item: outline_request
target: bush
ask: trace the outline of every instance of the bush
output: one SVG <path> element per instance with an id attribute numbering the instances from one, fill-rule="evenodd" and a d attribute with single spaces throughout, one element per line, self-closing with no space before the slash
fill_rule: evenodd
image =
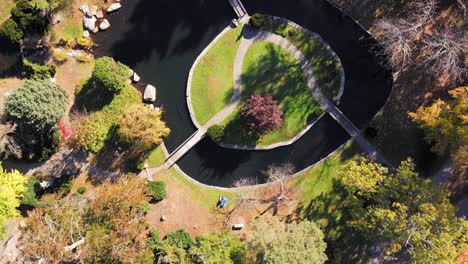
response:
<path id="1" fill-rule="evenodd" d="M 87 190 L 87 188 L 83 186 L 81 188 L 80 186 L 77 190 L 77 193 L 82 194 L 84 194 Z"/>
<path id="2" fill-rule="evenodd" d="M 282 126 L 282 110 L 277 106 L 277 102 L 273 100 L 271 96 L 257 95 L 252 95 L 247 101 L 242 108 L 241 113 L 241 119 L 245 125 L 247 125 L 250 129 L 259 134 L 262 135 Z"/>
<path id="3" fill-rule="evenodd" d="M 55 76 L 56 70 L 56 66 L 52 64 L 47 64 L 43 65 L 34 63 L 26 59 L 23 59 L 23 63 L 22 72 L 23 76 L 29 79 L 39 80 L 43 80 L 53 78 L 51 77 Z"/>
<path id="4" fill-rule="evenodd" d="M 147 241 L 147 244 L 150 249 L 154 250 L 160 242 L 160 232 L 157 230 L 153 228 L 152 228 L 149 233 Z"/>
<path id="5" fill-rule="evenodd" d="M 26 185 L 26 189 L 24 193 L 21 201 L 21 205 L 32 206 L 30 207 L 35 207 L 37 206 L 39 202 L 37 197 L 37 193 L 40 187 L 39 184 L 39 180 L 35 177 L 30 177 Z"/>
<path id="6" fill-rule="evenodd" d="M 76 60 L 81 63 L 88 63 L 92 62 L 93 58 L 93 56 L 89 54 L 81 54 L 76 57 Z"/>
<path id="7" fill-rule="evenodd" d="M 77 39 L 77 43 L 79 47 L 84 49 L 88 49 L 92 48 L 93 44 L 92 40 L 88 38 L 81 37 Z"/>
<path id="8" fill-rule="evenodd" d="M 175 246 L 179 248 L 188 249 L 193 245 L 194 245 L 194 241 L 191 237 L 189 233 L 182 229 L 180 229 L 180 230 L 166 234 L 165 241 L 167 241 L 170 245 Z"/>
<path id="9" fill-rule="evenodd" d="M 251 26 L 257 28 L 261 28 L 265 26 L 268 22 L 268 18 L 264 15 L 256 13 L 257 14 L 252 15 L 249 22 Z"/>
<path id="10" fill-rule="evenodd" d="M 63 63 L 63 62 L 67 61 L 68 58 L 66 52 L 61 49 L 53 49 L 52 52 L 52 56 L 54 61 L 59 63 Z"/>
<path id="11" fill-rule="evenodd" d="M 162 200 L 166 197 L 167 194 L 166 189 L 166 185 L 164 182 L 158 181 L 155 181 L 147 183 L 148 192 L 149 191 L 154 201 L 158 202 Z"/>
<path id="12" fill-rule="evenodd" d="M 215 124 L 208 128 L 207 132 L 209 137 L 216 143 L 220 143 L 224 136 L 224 131 L 225 127 L 223 125 Z"/>
<path id="13" fill-rule="evenodd" d="M 118 93 L 127 85 L 127 81 L 129 78 L 129 74 L 130 70 L 127 66 L 121 63 L 114 61 L 114 59 L 109 57 L 102 57 L 97 59 L 93 70 L 91 80 L 93 84 L 94 88 L 107 90 L 112 94 Z"/>
<path id="14" fill-rule="evenodd" d="M 20 29 L 18 25 L 14 20 L 10 18 L 10 19 L 6 20 L 0 27 L 0 38 L 3 38 L 7 40 L 11 43 L 14 44 L 18 44 L 20 43 L 22 39 L 24 34 L 22 30 Z"/>

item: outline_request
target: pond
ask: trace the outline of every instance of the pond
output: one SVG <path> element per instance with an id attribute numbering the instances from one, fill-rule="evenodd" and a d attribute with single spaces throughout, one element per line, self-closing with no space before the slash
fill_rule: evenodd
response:
<path id="1" fill-rule="evenodd" d="M 175 0 L 168 1 L 156 0 L 132 0 L 123 3 L 123 8 L 110 17 L 111 29 L 97 34 L 95 39 L 99 46 L 97 50 L 98 56 L 110 55 L 133 68 L 142 78 L 143 82 L 155 85 L 158 91 L 157 104 L 164 108 L 164 118 L 173 132 L 165 142 L 169 151 L 173 150 L 196 130 L 190 118 L 186 103 L 186 84 L 189 70 L 198 55 L 213 38 L 235 18 L 235 14 L 227 0 L 193 0 L 189 1 Z M 363 128 L 383 105 L 391 90 L 392 81 L 391 73 L 381 67 L 377 58 L 368 50 L 376 44 L 374 40 L 348 17 L 326 2 L 317 0 L 312 1 L 300 0 L 287 1 L 281 0 L 244 0 L 244 5 L 250 14 L 257 12 L 270 14 L 287 18 L 321 35 L 335 51 L 341 59 L 346 75 L 345 89 L 339 107 L 359 128 Z M 292 162 L 299 171 L 326 156 L 350 138 L 345 132 L 330 116 L 325 115 L 302 138 L 292 145 L 267 151 L 244 151 L 221 148 L 206 138 L 191 150 L 177 163 L 182 170 L 195 179 L 206 184 L 229 187 L 237 179 L 243 177 L 255 177 L 260 182 L 265 181 L 261 171 L 271 164 Z"/>

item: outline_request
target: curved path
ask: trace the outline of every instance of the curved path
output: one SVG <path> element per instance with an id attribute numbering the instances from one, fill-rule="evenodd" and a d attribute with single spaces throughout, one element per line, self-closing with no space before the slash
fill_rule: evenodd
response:
<path id="1" fill-rule="evenodd" d="M 314 98 L 320 105 L 322 109 L 338 122 L 363 150 L 373 159 L 380 163 L 388 164 L 384 157 L 365 138 L 361 136 L 358 128 L 327 98 L 323 95 L 317 85 L 312 71 L 307 58 L 303 55 L 301 51 L 285 38 L 270 32 L 255 30 L 248 27 L 244 27 L 241 42 L 236 55 L 233 68 L 234 92 L 230 102 L 227 106 L 194 133 L 169 155 L 161 166 L 154 168 L 149 168 L 146 172 L 142 171 L 139 175 L 143 176 L 147 174 L 151 175 L 160 171 L 171 167 L 202 139 L 206 136 L 207 131 L 210 126 L 221 122 L 231 114 L 235 109 L 241 98 L 242 88 L 242 71 L 243 61 L 247 52 L 251 45 L 258 41 L 267 41 L 279 46 L 285 50 L 298 60 L 304 73 L 308 85 Z"/>

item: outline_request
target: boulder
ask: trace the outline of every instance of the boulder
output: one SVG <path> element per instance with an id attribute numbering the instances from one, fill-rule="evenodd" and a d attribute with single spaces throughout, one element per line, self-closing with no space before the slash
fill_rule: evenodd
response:
<path id="1" fill-rule="evenodd" d="M 89 13 L 90 16 L 96 16 L 97 14 L 98 7 L 96 5 L 92 5 L 94 6 L 91 6 Z"/>
<path id="2" fill-rule="evenodd" d="M 110 24 L 108 20 L 106 19 L 105 19 L 100 23 L 99 28 L 101 30 L 105 30 L 109 28 L 110 26 Z"/>
<path id="3" fill-rule="evenodd" d="M 135 72 L 131 69 L 129 69 L 129 78 L 133 78 L 132 77 L 134 73 Z"/>
<path id="4" fill-rule="evenodd" d="M 90 34 L 88 30 L 84 30 L 82 36 L 84 38 L 89 38 L 90 36 Z"/>
<path id="5" fill-rule="evenodd" d="M 139 82 L 140 78 L 140 76 L 135 72 L 134 72 L 132 77 L 132 81 L 136 83 L 137 82 Z"/>
<path id="6" fill-rule="evenodd" d="M 61 14 L 54 14 L 53 16 L 52 14 L 51 23 L 54 25 L 60 23 L 63 19 Z"/>
<path id="7" fill-rule="evenodd" d="M 97 33 L 99 31 L 99 27 L 95 27 L 91 32 L 93 33 Z"/>
<path id="8" fill-rule="evenodd" d="M 82 13 L 83 11 L 83 14 L 87 15 L 89 12 L 89 8 L 87 4 L 82 5 L 79 9 Z"/>
<path id="9" fill-rule="evenodd" d="M 108 7 L 107 12 L 112 12 L 117 10 L 121 8 L 121 4 L 119 3 L 114 3 L 112 4 Z"/>
<path id="10" fill-rule="evenodd" d="M 103 11 L 102 10 L 98 10 L 96 13 L 96 18 L 100 19 L 104 17 Z"/>
<path id="11" fill-rule="evenodd" d="M 153 86 L 148 84 L 145 88 L 143 98 L 145 101 L 154 102 L 156 99 L 156 88 Z"/>
<path id="12" fill-rule="evenodd" d="M 83 20 L 83 24 L 84 28 L 90 31 L 92 31 L 96 28 L 96 24 L 95 26 L 97 19 L 94 17 L 84 17 Z"/>

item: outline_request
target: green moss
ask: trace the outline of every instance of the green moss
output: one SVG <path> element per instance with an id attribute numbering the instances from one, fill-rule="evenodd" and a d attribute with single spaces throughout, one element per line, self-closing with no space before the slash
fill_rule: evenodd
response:
<path id="1" fill-rule="evenodd" d="M 225 107 L 231 99 L 233 92 L 233 71 L 234 59 L 240 43 L 240 36 L 242 28 L 238 27 L 229 31 L 221 37 L 201 59 L 195 69 L 192 80 L 191 93 L 191 99 L 196 120 L 201 126 L 209 120 Z"/>

